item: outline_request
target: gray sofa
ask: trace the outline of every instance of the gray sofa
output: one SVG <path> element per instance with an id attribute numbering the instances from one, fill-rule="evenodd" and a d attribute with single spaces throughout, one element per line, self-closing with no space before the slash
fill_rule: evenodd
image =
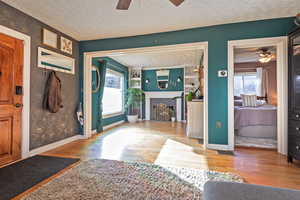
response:
<path id="1" fill-rule="evenodd" d="M 300 200 L 300 191 L 294 190 L 285 189 L 263 186 L 247 184 L 238 183 L 224 182 L 216 182 L 210 181 L 212 182 L 207 182 L 204 186 L 204 200 Z"/>

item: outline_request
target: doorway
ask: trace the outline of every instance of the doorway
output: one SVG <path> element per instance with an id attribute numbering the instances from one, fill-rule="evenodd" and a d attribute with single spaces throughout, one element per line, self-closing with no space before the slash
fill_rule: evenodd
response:
<path id="1" fill-rule="evenodd" d="M 84 127 L 84 136 L 88 138 L 92 135 L 92 87 L 92 79 L 93 59 L 101 58 L 106 57 L 110 57 L 119 58 L 128 55 L 132 55 L 141 54 L 149 56 L 153 54 L 172 53 L 180 51 L 190 51 L 201 50 L 203 53 L 203 64 L 204 80 L 203 86 L 204 94 L 208 93 L 207 89 L 207 85 L 208 51 L 208 42 L 201 42 L 199 43 L 193 43 L 163 46 L 151 47 L 137 48 L 117 50 L 108 51 L 88 52 L 84 54 L 84 116 L 85 120 Z M 207 144 L 208 136 L 208 128 L 207 130 L 208 120 L 207 108 L 208 106 L 207 95 L 204 95 L 204 110 L 203 114 L 204 124 L 203 122 L 204 130 L 204 146 L 208 145 Z M 156 97 L 152 96 L 158 92 L 148 92 L 145 96 L 145 106 L 146 120 L 151 119 L 151 113 L 148 109 L 151 107 L 151 103 L 150 99 Z M 159 98 L 172 98 L 180 96 L 182 92 L 165 91 L 160 94 Z M 170 67 L 161 67 L 159 71 L 157 68 L 150 68 L 145 70 L 150 70 L 162 72 L 170 71 L 175 66 Z M 182 114 L 180 111 L 182 107 L 182 104 L 178 103 L 178 107 L 176 103 L 176 115 L 177 119 L 182 119 Z M 186 81 L 181 77 L 175 75 L 175 79 L 170 82 L 169 86 L 175 85 L 179 82 Z M 157 85 L 152 78 L 146 79 L 145 78 L 145 82 L 149 87 L 153 84 Z M 154 73 L 152 74 L 156 74 L 156 80 L 160 74 Z M 129 70 L 131 75 L 136 73 L 131 73 L 133 70 Z M 132 80 L 136 77 L 128 77 Z M 180 99 L 176 98 L 176 101 L 180 101 Z M 132 85 L 131 81 L 128 82 Z M 168 80 L 172 80 L 169 77 Z M 172 109 L 175 111 L 175 108 Z"/>
<path id="2" fill-rule="evenodd" d="M 257 48 L 256 47 L 248 48 L 235 48 L 234 51 L 234 130 L 235 147 L 251 147 L 277 150 L 277 76 L 276 78 L 277 70 L 277 58 L 276 46 L 265 46 Z"/>
<path id="3" fill-rule="evenodd" d="M 235 50 L 239 49 L 256 48 L 261 50 L 262 48 L 267 47 L 273 48 L 276 53 L 276 69 L 277 99 L 276 115 L 277 121 L 276 131 L 277 145 L 277 151 L 282 154 L 287 154 L 287 113 L 288 109 L 287 107 L 288 103 L 287 94 L 288 83 L 287 78 L 288 74 L 287 69 L 287 37 L 276 37 L 274 38 L 268 38 L 254 39 L 231 41 L 228 42 L 228 135 L 229 145 L 233 151 L 234 150 L 235 140 L 235 116 L 234 105 L 235 99 L 234 82 L 235 75 L 234 71 L 235 61 Z M 253 131 L 259 135 L 264 131 L 257 129 Z M 274 133 L 274 130 L 267 130 L 273 133 Z M 274 128 L 273 126 L 268 128 Z"/>
<path id="4" fill-rule="evenodd" d="M 21 148 L 22 118 L 23 96 L 23 41 L 0 33 L 0 58 L 1 62 L 0 67 L 0 130 L 0 165 L 4 165 L 17 160 L 21 158 Z"/>

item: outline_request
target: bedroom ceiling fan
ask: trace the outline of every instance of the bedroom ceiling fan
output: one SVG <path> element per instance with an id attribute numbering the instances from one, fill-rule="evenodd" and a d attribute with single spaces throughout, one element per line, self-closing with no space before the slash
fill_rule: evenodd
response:
<path id="1" fill-rule="evenodd" d="M 130 5 L 132 0 L 119 0 L 116 9 L 121 10 L 128 10 L 128 9 Z M 177 7 L 183 3 L 185 1 L 183 0 L 168 0 L 172 3 Z"/>
<path id="2" fill-rule="evenodd" d="M 267 48 L 264 48 L 260 49 L 258 53 L 259 57 L 258 61 L 261 63 L 266 63 L 270 62 L 274 57 L 275 59 L 275 55 Z"/>

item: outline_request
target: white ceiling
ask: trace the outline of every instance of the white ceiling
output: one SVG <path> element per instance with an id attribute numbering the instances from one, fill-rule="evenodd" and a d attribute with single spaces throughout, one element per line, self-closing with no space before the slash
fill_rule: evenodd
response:
<path id="1" fill-rule="evenodd" d="M 254 62 L 258 62 L 259 57 L 259 53 L 261 48 L 236 48 L 234 51 L 234 55 L 235 63 L 241 63 Z M 273 59 L 272 57 L 272 61 L 275 61 L 276 59 L 276 47 L 265 47 L 263 48 L 267 48 L 271 53 L 275 55 Z"/>
<path id="2" fill-rule="evenodd" d="M 169 52 L 149 53 L 141 53 L 129 54 L 118 56 L 109 56 L 113 59 L 126 66 L 131 67 L 153 68 L 176 67 L 180 66 L 182 67 L 184 66 L 189 67 L 194 66 L 198 66 L 200 63 L 201 56 L 203 51 L 201 50 L 186 50 L 184 51 L 173 51 Z"/>
<path id="3" fill-rule="evenodd" d="M 132 4 L 128 11 L 124 11 L 116 10 L 117 0 L 1 0 L 9 4 L 73 37 L 78 40 L 86 40 L 107 38 L 129 36 L 169 31 L 227 23 L 284 17 L 294 16 L 299 12 L 300 8 L 299 0 L 187 0 L 179 7 L 175 7 L 167 0 L 132 0 Z"/>

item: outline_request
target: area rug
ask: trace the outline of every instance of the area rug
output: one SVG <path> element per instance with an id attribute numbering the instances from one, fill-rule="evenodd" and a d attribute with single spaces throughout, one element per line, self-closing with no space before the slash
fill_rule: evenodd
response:
<path id="1" fill-rule="evenodd" d="M 201 200 L 203 187 L 208 180 L 238 182 L 243 182 L 242 178 L 234 174 L 194 169 L 167 167 L 162 167 L 158 165 L 134 162 L 126 162 L 107 160 L 91 160 L 83 162 L 70 170 L 63 175 L 53 180 L 27 196 L 23 197 L 23 200 L 48 200 L 53 199 L 60 200 L 65 199 L 72 200 L 83 199 L 90 200 L 94 199 L 101 200 L 194 200 Z"/>
<path id="2" fill-rule="evenodd" d="M 261 138 L 249 137 L 239 136 L 235 136 L 235 142 L 236 146 L 249 147 L 265 148 L 270 149 L 276 149 L 277 147 L 277 141 L 275 139 L 267 138 Z"/>
<path id="3" fill-rule="evenodd" d="M 66 158 L 46 156 L 36 156 L 23 160 L 2 168 L 0 168 L 0 200 L 8 200 L 22 193 L 44 180 L 56 174 L 62 170 L 78 162 L 79 159 Z"/>

